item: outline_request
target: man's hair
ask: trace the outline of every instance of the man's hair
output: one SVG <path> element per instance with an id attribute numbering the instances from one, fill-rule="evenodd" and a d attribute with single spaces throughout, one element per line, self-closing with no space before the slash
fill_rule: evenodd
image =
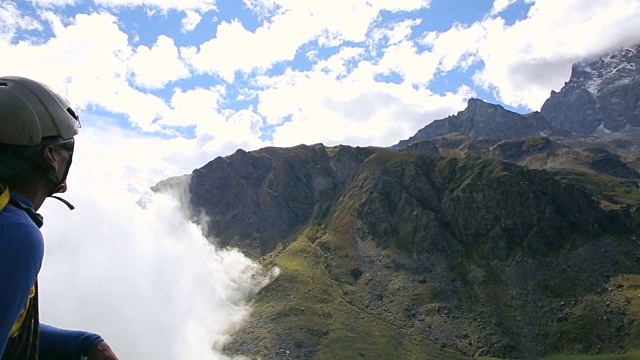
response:
<path id="1" fill-rule="evenodd" d="M 46 146 L 55 144 L 60 139 L 57 137 L 47 137 L 42 140 L 40 144 L 36 145 L 14 145 L 0 144 L 0 182 L 8 185 L 10 189 L 22 189 L 30 186 L 34 178 L 43 173 L 44 169 L 39 166 L 39 158 L 41 150 Z"/>

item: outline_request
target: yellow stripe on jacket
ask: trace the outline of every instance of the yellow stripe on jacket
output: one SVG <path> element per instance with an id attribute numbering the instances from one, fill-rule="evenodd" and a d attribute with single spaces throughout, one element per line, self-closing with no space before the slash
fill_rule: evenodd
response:
<path id="1" fill-rule="evenodd" d="M 19 315 L 13 326 L 11 330 L 10 336 L 15 337 L 19 332 L 25 317 L 26 317 L 27 311 L 29 307 L 31 300 L 35 294 L 35 286 L 32 286 L 27 302 L 25 306 Z"/>

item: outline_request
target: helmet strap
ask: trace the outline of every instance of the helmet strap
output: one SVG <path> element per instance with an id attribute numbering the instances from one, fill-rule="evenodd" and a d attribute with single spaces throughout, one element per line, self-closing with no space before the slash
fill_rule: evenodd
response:
<path id="1" fill-rule="evenodd" d="M 76 208 L 71 203 L 64 199 L 60 197 L 53 195 L 51 195 L 47 196 L 55 199 L 58 200 L 64 204 L 70 209 L 68 210 L 73 210 Z"/>

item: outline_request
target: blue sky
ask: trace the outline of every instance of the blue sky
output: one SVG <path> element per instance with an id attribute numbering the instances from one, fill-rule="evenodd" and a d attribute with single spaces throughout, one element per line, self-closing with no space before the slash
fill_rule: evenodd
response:
<path id="1" fill-rule="evenodd" d="M 463 109 L 471 96 L 523 113 L 538 110 L 551 90 L 558 90 L 569 77 L 572 63 L 623 46 L 640 42 L 640 2 L 636 0 L 571 0 L 560 2 L 549 0 L 334 0 L 330 1 L 258 0 L 232 1 L 198 0 L 173 1 L 165 0 L 7 0 L 0 4 L 0 46 L 3 53 L 14 55 L 0 59 L 3 72 L 36 78 L 63 92 L 82 114 L 85 131 L 114 131 L 128 140 L 155 138 L 165 144 L 157 160 L 166 165 L 167 174 L 188 172 L 214 157 L 234 152 L 238 148 L 251 150 L 266 146 L 289 146 L 312 143 L 389 146 L 410 136 L 433 120 L 443 118 Z M 180 163 L 170 163 L 163 159 L 180 157 Z"/>

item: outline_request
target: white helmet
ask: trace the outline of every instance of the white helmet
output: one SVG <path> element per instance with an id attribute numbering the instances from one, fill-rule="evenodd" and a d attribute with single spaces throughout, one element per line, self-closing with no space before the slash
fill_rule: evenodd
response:
<path id="1" fill-rule="evenodd" d="M 78 133 L 80 127 L 79 118 L 71 108 L 67 100 L 47 86 L 39 82 L 27 78 L 15 76 L 0 77 L 0 144 L 23 145 L 38 145 L 43 138 L 55 136 L 64 139 L 70 139 Z"/>

